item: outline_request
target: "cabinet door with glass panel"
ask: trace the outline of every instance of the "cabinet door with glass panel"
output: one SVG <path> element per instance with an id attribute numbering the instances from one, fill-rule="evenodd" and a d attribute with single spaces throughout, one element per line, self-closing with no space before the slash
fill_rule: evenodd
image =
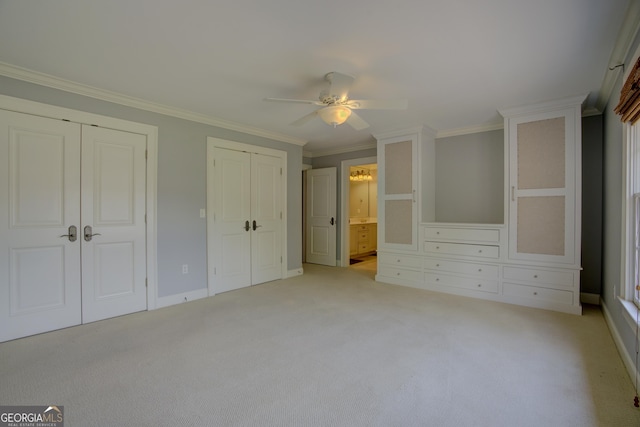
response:
<path id="1" fill-rule="evenodd" d="M 509 186 L 507 190 L 509 197 L 509 258 L 514 259 L 575 265 L 579 264 L 580 232 L 580 205 L 581 141 L 580 102 L 573 101 L 575 105 L 511 117 L 506 115 L 509 149 Z"/>

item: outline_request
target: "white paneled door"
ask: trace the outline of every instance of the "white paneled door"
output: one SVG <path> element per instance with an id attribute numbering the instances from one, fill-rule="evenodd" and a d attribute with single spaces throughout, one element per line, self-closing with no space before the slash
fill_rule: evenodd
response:
<path id="1" fill-rule="evenodd" d="M 281 158 L 217 147 L 214 150 L 214 230 L 213 237 L 209 243 L 213 251 L 215 294 L 282 278 L 282 191 Z"/>
<path id="2" fill-rule="evenodd" d="M 306 250 L 307 262 L 331 266 L 336 266 L 336 167 L 313 169 L 307 170 L 307 203 Z"/>
<path id="3" fill-rule="evenodd" d="M 82 256 L 82 317 L 84 323 L 144 310 L 147 308 L 146 275 L 145 193 L 146 183 L 145 153 L 146 149 L 146 136 L 117 130 L 82 125 L 82 147 L 81 208 L 82 228 L 81 232 Z"/>
<path id="4" fill-rule="evenodd" d="M 32 116 L 0 110 L 0 341 L 7 340 L 79 324 L 81 320 L 80 242 L 80 125 L 68 122 Z"/>
<path id="5" fill-rule="evenodd" d="M 252 184 L 251 189 L 251 212 L 252 220 L 251 229 L 252 233 L 251 258 L 252 284 L 258 284 L 282 278 L 282 201 L 282 187 L 281 162 L 279 158 L 258 154 L 252 154 L 251 161 Z"/>
<path id="6" fill-rule="evenodd" d="M 145 268 L 145 229 L 144 222 L 145 168 L 144 161 L 145 137 L 133 135 L 137 142 L 111 138 L 108 130 L 57 120 L 0 110 L 0 342 L 12 339 L 135 311 L 146 309 Z M 141 150 L 142 160 L 135 158 Z M 88 233 L 94 235 L 85 237 L 85 226 Z M 136 303 L 125 302 L 135 298 Z"/>

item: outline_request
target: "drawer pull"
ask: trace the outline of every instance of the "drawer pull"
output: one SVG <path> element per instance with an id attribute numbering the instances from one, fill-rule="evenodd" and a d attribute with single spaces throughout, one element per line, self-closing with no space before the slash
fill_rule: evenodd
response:
<path id="1" fill-rule="evenodd" d="M 441 279 L 437 278 L 436 277 L 436 281 L 439 281 Z"/>
<path id="2" fill-rule="evenodd" d="M 397 276 L 400 276 L 401 273 L 399 272 L 397 272 Z"/>
<path id="3" fill-rule="evenodd" d="M 440 264 L 436 264 L 436 267 L 440 267 Z"/>
<path id="4" fill-rule="evenodd" d="M 436 234 L 439 235 L 440 233 L 441 232 L 437 231 Z"/>
<path id="5" fill-rule="evenodd" d="M 435 246 L 437 247 L 434 249 L 439 250 L 439 246 Z"/>
<path id="6" fill-rule="evenodd" d="M 478 284 L 477 287 L 479 287 L 479 288 L 483 286 L 480 284 Z"/>
<path id="7" fill-rule="evenodd" d="M 399 263 L 402 261 L 399 259 L 397 259 L 396 262 Z"/>
<path id="8" fill-rule="evenodd" d="M 537 292 L 533 292 L 533 295 L 536 296 L 539 294 Z"/>
<path id="9" fill-rule="evenodd" d="M 537 279 L 538 277 L 537 273 L 536 275 L 533 276 L 534 279 Z"/>
<path id="10" fill-rule="evenodd" d="M 480 268 L 479 267 L 478 272 L 482 272 L 482 269 Z"/>
<path id="11" fill-rule="evenodd" d="M 479 250 L 478 253 L 482 253 L 482 250 Z"/>

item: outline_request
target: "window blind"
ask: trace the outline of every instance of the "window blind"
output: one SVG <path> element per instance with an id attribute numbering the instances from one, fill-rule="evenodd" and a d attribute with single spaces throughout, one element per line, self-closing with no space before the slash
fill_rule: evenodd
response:
<path id="1" fill-rule="evenodd" d="M 614 111 L 621 116 L 621 122 L 629 122 L 634 125 L 640 118 L 640 59 L 639 57 L 635 64 L 623 86 L 621 91 L 620 100 Z"/>

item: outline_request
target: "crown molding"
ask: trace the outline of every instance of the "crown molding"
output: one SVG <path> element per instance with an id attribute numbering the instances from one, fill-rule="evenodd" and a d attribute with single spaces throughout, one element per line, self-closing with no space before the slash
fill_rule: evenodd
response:
<path id="1" fill-rule="evenodd" d="M 502 130 L 504 127 L 504 122 L 498 123 L 493 123 L 474 126 L 456 129 L 446 130 L 442 131 L 438 131 L 436 135 L 436 139 L 471 134 L 479 133 L 497 130 Z"/>
<path id="2" fill-rule="evenodd" d="M 508 108 L 500 109 L 499 112 L 503 117 L 508 117 L 510 118 L 519 116 L 525 114 L 529 114 L 548 111 L 554 109 L 572 108 L 577 106 L 581 106 L 587 98 L 588 94 L 581 95 L 558 99 L 539 103 Z"/>
<path id="3" fill-rule="evenodd" d="M 252 127 L 190 111 L 161 104 L 82 84 L 6 63 L 0 61 L 0 75 L 15 79 L 72 93 L 147 111 L 209 125 L 256 136 L 301 146 L 305 145 L 309 141 L 287 135 Z"/>
<path id="4" fill-rule="evenodd" d="M 393 138 L 398 137 L 402 137 L 406 135 L 423 133 L 431 136 L 436 137 L 437 131 L 425 125 L 411 127 L 398 129 L 393 129 L 377 133 L 373 135 L 376 140 Z"/>
<path id="5" fill-rule="evenodd" d="M 375 142 L 353 146 L 342 147 L 333 149 L 321 150 L 311 152 L 309 151 L 303 151 L 303 157 L 312 158 L 327 156 L 332 155 L 341 154 L 375 148 L 377 148 L 377 143 Z"/>
<path id="6" fill-rule="evenodd" d="M 616 82 L 620 72 L 625 67 L 615 67 L 621 64 L 624 66 L 625 60 L 629 54 L 633 43 L 640 29 L 640 2 L 636 1 L 631 1 L 625 14 L 625 18 L 623 22 L 610 57 L 608 65 L 594 108 L 601 113 L 605 108 L 610 99 Z"/>

